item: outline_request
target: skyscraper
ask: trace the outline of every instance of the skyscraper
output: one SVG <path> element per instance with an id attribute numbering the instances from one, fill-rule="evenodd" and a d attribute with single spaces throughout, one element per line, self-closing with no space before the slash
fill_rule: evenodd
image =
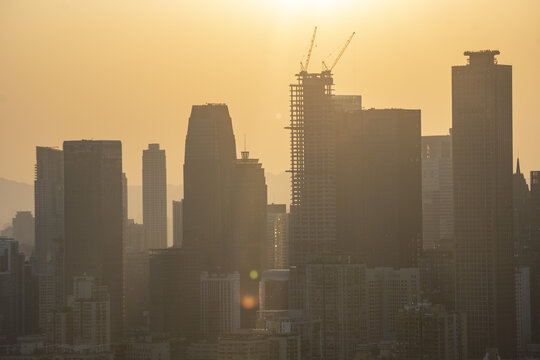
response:
<path id="1" fill-rule="evenodd" d="M 182 247 L 183 239 L 183 200 L 179 201 L 172 201 L 173 221 L 173 247 Z"/>
<path id="2" fill-rule="evenodd" d="M 65 192 L 64 202 L 65 218 L 65 278 L 66 294 L 72 294 L 74 277 L 85 274 L 94 278 L 97 285 L 107 285 L 110 295 L 111 323 L 111 337 L 113 341 L 119 339 L 122 334 L 123 304 L 123 265 L 122 246 L 123 214 L 122 191 L 122 150 L 120 141 L 99 141 L 81 140 L 81 141 L 64 141 L 64 170 Z"/>
<path id="3" fill-rule="evenodd" d="M 145 236 L 145 241 L 147 249 L 156 248 L 167 248 L 167 194 L 166 171 L 166 159 L 165 150 L 160 149 L 159 144 L 149 144 L 147 149 L 143 151 L 142 190 L 143 188 L 143 221 Z"/>
<path id="4" fill-rule="evenodd" d="M 309 316 L 322 319 L 323 351 L 323 358 L 327 360 L 355 359 L 355 348 L 365 336 L 364 308 L 365 274 L 365 265 L 356 262 L 350 255 L 343 253 L 327 253 L 315 258 L 306 265 L 306 311 Z"/>
<path id="5" fill-rule="evenodd" d="M 36 160 L 34 190 L 35 194 L 35 245 L 37 265 L 37 271 L 45 274 L 48 270 L 48 266 L 54 259 L 55 248 L 54 243 L 63 242 L 64 234 L 64 168 L 63 153 L 61 150 L 47 147 L 36 147 Z"/>
<path id="6" fill-rule="evenodd" d="M 241 316 L 241 323 L 243 328 L 253 328 L 256 320 L 256 306 L 250 306 L 258 303 L 258 282 L 263 271 L 268 266 L 267 259 L 266 225 L 267 217 L 267 187 L 265 181 L 264 169 L 258 159 L 250 159 L 248 151 L 242 151 L 242 158 L 235 162 L 233 181 L 231 241 L 226 250 L 227 257 L 230 263 L 227 267 L 240 272 L 240 292 L 243 306 Z"/>
<path id="7" fill-rule="evenodd" d="M 290 84 L 290 103 L 291 117 L 289 129 L 290 133 L 291 157 L 291 224 L 290 255 L 291 263 L 301 271 L 308 258 L 314 254 L 334 249 L 336 237 L 336 130 L 332 96 L 333 86 L 333 78 L 330 71 L 324 71 L 320 73 L 309 73 L 302 71 L 297 75 L 297 84 Z"/>
<path id="8" fill-rule="evenodd" d="M 189 121 L 186 139 L 184 171 L 183 247 L 200 250 L 202 269 L 214 272 L 218 268 L 223 269 L 228 259 L 224 256 L 227 242 L 230 238 L 231 220 L 231 200 L 232 180 L 236 157 L 236 148 L 231 119 L 227 106 L 223 104 L 193 105 Z"/>
<path id="9" fill-rule="evenodd" d="M 155 333 L 168 333 L 174 336 L 186 337 L 191 339 L 200 336 L 200 311 L 201 307 L 200 280 L 201 269 L 197 251 L 177 248 L 169 248 L 167 249 L 152 249 L 149 253 L 149 294 L 150 330 Z"/>
<path id="10" fill-rule="evenodd" d="M 240 327 L 240 276 L 238 272 L 223 274 L 211 274 L 204 272 L 200 276 L 201 286 L 201 330 L 204 335 L 214 340 L 220 335 L 228 334 L 237 331 Z"/>
<path id="11" fill-rule="evenodd" d="M 337 172 L 337 230 L 338 238 L 336 248 L 350 252 L 356 256 L 369 267 L 391 267 L 398 268 L 417 267 L 422 244 L 422 209 L 421 166 L 421 115 L 420 110 L 392 109 L 370 109 L 343 114 L 337 119 L 338 131 Z"/>
<path id="12" fill-rule="evenodd" d="M 469 57 L 467 65 L 452 67 L 452 126 L 456 254 L 456 288 L 457 310 L 467 314 L 469 358 L 484 356 L 486 348 L 498 348 L 502 357 L 513 358 L 516 348 L 516 338 L 513 253 L 512 180 L 513 157 L 512 152 L 512 66 L 498 64 L 495 57 L 500 51 L 464 52 Z"/>
<path id="13" fill-rule="evenodd" d="M 531 304 L 536 304 L 540 303 L 540 171 L 531 171 L 530 177 L 531 203 L 531 245 L 529 250 L 530 278 L 531 283 L 530 287 L 531 299 Z M 536 306 L 531 306 L 531 315 L 532 341 L 535 343 L 540 343 L 540 307 Z"/>
<path id="14" fill-rule="evenodd" d="M 289 215 L 286 211 L 286 204 L 269 204 L 267 208 L 267 255 L 269 267 L 273 269 L 287 269 L 289 264 Z"/>
<path id="15" fill-rule="evenodd" d="M 422 136 L 421 154 L 422 156 L 421 164 L 422 168 L 422 201 L 423 223 L 423 249 L 429 249 L 439 247 L 442 242 L 452 242 L 454 237 L 454 221 L 452 169 L 452 144 L 451 135 L 443 135 L 439 136 Z"/>
<path id="16" fill-rule="evenodd" d="M 12 220 L 13 232 L 13 236 L 16 241 L 18 241 L 22 252 L 26 253 L 25 255 L 29 258 L 32 254 L 34 250 L 35 236 L 35 221 L 31 211 L 18 211 L 15 216 Z"/>
<path id="17" fill-rule="evenodd" d="M 519 158 L 517 160 L 516 172 L 513 175 L 512 184 L 513 188 L 512 192 L 513 196 L 513 230 L 514 252 L 518 259 L 518 264 L 527 266 L 529 264 L 531 244 L 531 195 L 527 182 L 523 173 L 521 174 Z"/>
<path id="18" fill-rule="evenodd" d="M 24 259 L 24 254 L 19 252 L 19 246 L 18 242 L 10 238 L 0 237 L 0 320 L 0 336 L 13 336 L 24 335 Z"/>

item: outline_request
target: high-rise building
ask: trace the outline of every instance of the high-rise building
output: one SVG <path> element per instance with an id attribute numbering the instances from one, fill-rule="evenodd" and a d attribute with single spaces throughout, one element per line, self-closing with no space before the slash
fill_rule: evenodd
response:
<path id="1" fill-rule="evenodd" d="M 369 267 L 391 267 L 398 268 L 417 267 L 422 246 L 422 202 L 420 110 L 388 109 L 371 109 L 354 112 L 342 113 L 337 121 L 339 143 L 337 155 L 337 223 L 338 235 L 337 248 L 350 252 L 356 256 Z"/>
<path id="2" fill-rule="evenodd" d="M 455 257 L 453 249 L 446 249 L 442 247 L 423 249 L 419 267 L 420 271 L 421 287 L 423 300 L 428 300 L 434 304 L 441 304 L 449 311 L 455 311 Z"/>
<path id="3" fill-rule="evenodd" d="M 288 292 L 289 286 L 289 277 L 290 273 L 289 269 L 270 269 L 263 272 L 261 277 L 259 295 L 260 311 L 277 310 L 285 310 L 289 309 L 289 296 Z"/>
<path id="4" fill-rule="evenodd" d="M 27 258 L 28 258 L 32 255 L 34 251 L 35 235 L 35 223 L 33 215 L 30 211 L 18 211 L 15 216 L 12 220 L 13 232 L 13 236 L 14 240 L 18 241 L 22 252 L 24 252 Z"/>
<path id="5" fill-rule="evenodd" d="M 165 150 L 160 148 L 160 144 L 149 144 L 147 149 L 143 151 L 143 165 L 142 176 L 143 182 L 142 186 L 143 192 L 143 221 L 145 236 L 145 244 L 147 249 L 167 248 L 167 198 L 166 159 Z"/>
<path id="6" fill-rule="evenodd" d="M 297 266 L 299 278 L 303 277 L 303 267 L 311 255 L 335 249 L 336 235 L 336 126 L 333 105 L 333 78 L 330 70 L 319 73 L 309 73 L 303 71 L 296 75 L 298 83 L 290 85 L 290 107 L 291 113 L 290 126 L 291 166 L 291 236 L 289 244 L 291 265 Z M 297 289 L 299 303 L 290 305 L 301 309 L 303 303 L 302 289 Z"/>
<path id="7" fill-rule="evenodd" d="M 231 119 L 227 105 L 222 104 L 193 105 L 189 121 L 186 139 L 184 171 L 183 233 L 183 248 L 199 249 L 201 263 L 203 270 L 223 272 L 229 259 L 225 256 L 231 232 L 231 202 L 232 180 L 234 172 L 236 156 L 236 148 Z"/>
<path id="8" fill-rule="evenodd" d="M 452 242 L 454 237 L 454 233 L 452 165 L 452 144 L 451 135 L 445 135 L 441 136 L 422 136 L 421 155 L 422 179 L 423 249 L 432 249 L 440 246 L 442 242 Z"/>
<path id="9" fill-rule="evenodd" d="M 173 336 L 184 337 L 189 339 L 196 338 L 200 333 L 200 311 L 201 307 L 200 278 L 201 270 L 198 251 L 180 248 L 169 248 L 167 249 L 152 249 L 149 253 L 149 294 L 150 330 L 155 333 L 168 333 Z"/>
<path id="10" fill-rule="evenodd" d="M 527 347 L 531 342 L 531 313 L 530 272 L 528 267 L 520 267 L 516 269 L 515 279 L 516 313 L 517 335 L 517 348 L 520 353 L 523 353 L 527 351 Z"/>
<path id="11" fill-rule="evenodd" d="M 232 194 L 232 214 L 231 241 L 226 251 L 230 263 L 228 267 L 240 273 L 240 294 L 242 303 L 241 324 L 242 328 L 251 328 L 255 325 L 259 286 L 258 283 L 263 270 L 268 267 L 267 260 L 266 224 L 267 218 L 267 188 L 262 164 L 256 159 L 249 158 L 249 153 L 242 150 L 242 158 L 235 161 Z"/>
<path id="12" fill-rule="evenodd" d="M 274 357 L 270 357 L 270 344 L 266 335 L 249 333 L 237 333 L 235 334 L 229 334 L 221 336 L 218 343 L 218 356 L 219 360 L 234 360 L 242 358 L 242 359 L 259 360 L 269 360 Z"/>
<path id="13" fill-rule="evenodd" d="M 240 276 L 238 272 L 226 274 L 212 274 L 204 272 L 200 276 L 201 286 L 201 331 L 204 336 L 213 340 L 217 339 L 218 336 L 235 332 L 240 328 Z"/>
<path id="14" fill-rule="evenodd" d="M 452 134 L 456 256 L 456 288 L 457 310 L 466 313 L 468 320 L 468 341 L 469 357 L 480 357 L 486 353 L 486 348 L 497 348 L 502 357 L 513 358 L 516 350 L 516 340 L 513 250 L 512 182 L 513 159 L 512 150 L 512 66 L 498 64 L 495 57 L 500 52 L 487 50 L 475 52 L 469 51 L 464 54 L 469 57 L 467 65 L 452 67 Z"/>
<path id="15" fill-rule="evenodd" d="M 133 219 L 128 219 L 126 230 L 125 238 L 124 251 L 136 251 L 147 252 L 148 249 L 146 248 L 144 236 L 144 225 L 136 223 Z"/>
<path id="16" fill-rule="evenodd" d="M 407 306 L 400 310 L 396 318 L 396 322 L 397 358 L 405 360 L 430 359 L 446 360 L 455 359 L 467 359 L 467 334 L 466 317 L 463 313 L 447 312 L 442 305 L 432 305 L 429 303 L 421 303 L 411 306 Z"/>
<path id="17" fill-rule="evenodd" d="M 531 245 L 529 251 L 530 280 L 531 304 L 536 304 L 540 303 L 540 171 L 531 171 L 530 178 L 531 200 Z M 532 338 L 533 343 L 538 344 L 540 343 L 540 307 L 536 306 L 531 306 L 531 316 Z"/>
<path id="18" fill-rule="evenodd" d="M 513 188 L 512 192 L 513 196 L 513 231 L 514 253 L 518 258 L 518 263 L 521 265 L 529 265 L 530 256 L 529 252 L 531 247 L 531 194 L 526 180 L 524 175 L 520 170 L 520 163 L 518 157 L 517 162 L 516 171 L 513 175 L 512 184 Z"/>
<path id="19" fill-rule="evenodd" d="M 404 306 L 413 305 L 420 301 L 420 274 L 418 268 L 404 268 L 400 269 L 386 268 L 372 268 L 366 270 L 366 309 L 367 317 L 366 321 L 367 329 L 367 339 L 368 343 L 378 343 L 382 341 L 394 341 L 396 329 L 395 324 L 396 317 L 398 313 Z"/>
<path id="20" fill-rule="evenodd" d="M 132 329 L 143 326 L 144 324 L 144 311 L 148 309 L 149 293 L 149 256 L 148 251 L 143 251 L 135 249 L 127 249 L 124 253 L 124 286 L 125 298 L 124 302 L 125 316 L 125 327 L 126 331 Z"/>
<path id="21" fill-rule="evenodd" d="M 73 294 L 69 299 L 68 303 L 71 310 L 73 321 L 73 345 L 76 350 L 86 350 L 90 352 L 106 352 L 111 350 L 111 314 L 109 294 L 107 290 L 107 286 L 99 286 L 95 284 L 93 277 L 87 276 L 76 276 L 73 281 Z"/>
<path id="22" fill-rule="evenodd" d="M 66 294 L 73 294 L 73 279 L 83 274 L 93 277 L 97 285 L 106 285 L 110 294 L 111 339 L 116 342 L 122 335 L 123 313 L 123 262 L 122 249 L 123 233 L 122 172 L 122 150 L 120 141 L 101 141 L 81 140 L 81 141 L 64 141 L 64 172 L 65 248 L 65 278 Z"/>
<path id="23" fill-rule="evenodd" d="M 286 204 L 269 204 L 267 208 L 267 255 L 269 267 L 275 269 L 287 269 L 289 264 L 289 215 L 286 210 Z"/>
<path id="24" fill-rule="evenodd" d="M 0 237 L 0 332 L 0 336 L 18 336 L 25 334 L 24 323 L 24 254 L 19 251 L 19 245 L 17 241 L 4 237 Z"/>
<path id="25" fill-rule="evenodd" d="M 37 265 L 37 269 L 38 273 L 55 272 L 49 269 L 49 265 L 54 261 L 55 247 L 54 243 L 62 242 L 64 235 L 64 165 L 63 154 L 62 150 L 46 147 L 36 147 L 36 159 L 34 189 L 35 195 L 35 245 Z"/>
<path id="26" fill-rule="evenodd" d="M 364 306 L 365 276 L 365 265 L 356 262 L 351 256 L 344 253 L 325 253 L 310 261 L 306 266 L 306 312 L 311 317 L 318 317 L 322 320 L 323 352 L 323 358 L 329 360 L 336 359 L 354 359 L 356 346 L 365 336 Z"/>
<path id="27" fill-rule="evenodd" d="M 183 239 L 183 200 L 179 201 L 172 201 L 173 221 L 173 247 L 182 247 Z"/>

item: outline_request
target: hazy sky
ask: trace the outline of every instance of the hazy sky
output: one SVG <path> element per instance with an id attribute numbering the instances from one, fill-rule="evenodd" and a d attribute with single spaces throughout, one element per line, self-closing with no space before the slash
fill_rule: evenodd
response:
<path id="1" fill-rule="evenodd" d="M 314 26 L 318 26 L 318 37 L 310 68 L 313 72 L 321 69 L 321 59 L 331 63 L 352 31 L 357 33 L 334 72 L 336 94 L 362 94 L 365 107 L 421 108 L 423 134 L 446 134 L 451 124 L 451 66 L 465 63 L 464 50 L 500 49 L 499 63 L 513 65 L 514 95 L 514 150 L 521 157 L 522 170 L 540 169 L 540 1 L 466 0 L 441 1 L 425 0 L 201 0 L 194 1 L 177 0 L 0 0 L 0 177 L 27 182 L 33 181 L 36 145 L 61 147 L 64 139 L 119 139 L 123 142 L 124 165 L 130 184 L 141 184 L 142 150 L 150 143 L 158 141 L 167 152 L 168 183 L 181 184 L 185 137 L 191 105 L 222 101 L 229 105 L 239 152 L 247 134 L 247 146 L 253 156 L 261 159 L 268 172 L 277 173 L 287 170 L 289 158 L 288 132 L 282 128 L 288 123 L 288 88 L 307 49 Z"/>

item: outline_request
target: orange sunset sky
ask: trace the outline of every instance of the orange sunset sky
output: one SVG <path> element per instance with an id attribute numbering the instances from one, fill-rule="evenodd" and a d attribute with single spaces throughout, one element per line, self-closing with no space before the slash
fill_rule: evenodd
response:
<path id="1" fill-rule="evenodd" d="M 248 0 L 47 0 L 0 0 L 0 177 L 31 183 L 33 179 L 36 146 L 61 146 L 66 139 L 118 139 L 123 142 L 124 166 L 130 184 L 141 184 L 142 149 L 158 141 L 167 152 L 168 183 L 181 184 L 185 137 L 191 105 L 209 102 L 223 102 L 229 105 L 239 152 L 246 134 L 248 149 L 254 157 L 260 158 L 268 172 L 278 174 L 288 168 L 289 155 L 288 132 L 284 128 L 288 122 L 288 88 L 308 47 L 314 25 L 319 27 L 310 70 L 319 72 L 322 60 L 331 63 L 349 35 L 356 30 L 356 35 L 334 72 L 336 94 L 362 94 L 365 108 L 418 108 L 422 110 L 423 135 L 446 134 L 451 124 L 451 66 L 465 64 L 464 50 L 500 49 L 499 63 L 513 65 L 514 123 L 514 156 L 520 155 L 522 170 L 540 170 L 540 1 L 466 0 L 443 1 L 421 0 Z"/>

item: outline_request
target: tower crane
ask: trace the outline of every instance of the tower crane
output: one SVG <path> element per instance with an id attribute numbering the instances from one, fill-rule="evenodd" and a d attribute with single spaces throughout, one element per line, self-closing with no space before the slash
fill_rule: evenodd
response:
<path id="1" fill-rule="evenodd" d="M 301 72 L 307 72 L 311 56 L 312 51 L 314 44 L 315 39 L 317 30 L 317 27 L 315 27 L 313 33 L 311 40 L 310 46 L 308 52 L 306 60 L 305 65 L 301 62 L 300 61 L 301 68 Z"/>
<path id="2" fill-rule="evenodd" d="M 352 39 L 355 34 L 355 32 L 353 32 L 348 39 L 340 52 L 336 58 L 333 63 L 329 68 L 324 61 L 322 61 L 323 71 L 324 72 L 331 72 L 332 70 L 336 65 L 342 56 L 346 49 L 350 43 Z"/>

